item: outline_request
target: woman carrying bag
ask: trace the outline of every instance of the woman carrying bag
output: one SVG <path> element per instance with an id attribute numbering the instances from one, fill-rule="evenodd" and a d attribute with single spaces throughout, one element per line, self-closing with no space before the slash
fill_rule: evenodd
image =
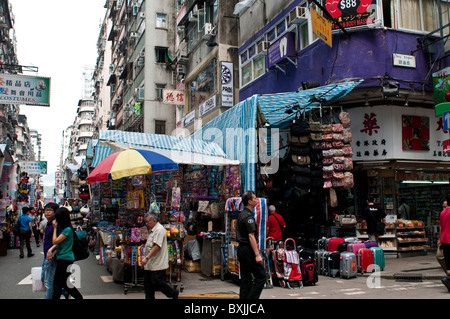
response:
<path id="1" fill-rule="evenodd" d="M 73 244 L 74 232 L 71 225 L 69 211 L 64 207 L 60 207 L 55 212 L 55 218 L 53 221 L 54 228 L 52 242 L 53 240 L 53 245 L 52 250 L 56 248 L 56 257 L 57 263 L 54 281 L 53 299 L 60 299 L 63 287 L 74 299 L 83 299 L 81 293 L 72 284 L 70 288 L 67 283 L 70 272 L 68 272 L 68 268 L 75 260 L 74 254 L 72 248 Z M 58 235 L 58 225 L 60 228 L 60 232 Z"/>

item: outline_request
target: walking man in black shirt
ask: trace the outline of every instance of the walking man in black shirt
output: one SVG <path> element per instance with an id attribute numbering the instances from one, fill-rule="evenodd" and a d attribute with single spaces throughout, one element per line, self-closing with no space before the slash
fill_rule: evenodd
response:
<path id="1" fill-rule="evenodd" d="M 237 222 L 237 239 L 239 243 L 237 251 L 237 255 L 240 267 L 241 282 L 240 287 L 240 299 L 257 299 L 259 298 L 267 278 L 263 264 L 263 261 L 258 249 L 257 238 L 257 226 L 253 214 L 253 209 L 257 204 L 257 199 L 255 193 L 252 191 L 248 191 L 243 194 L 242 199 L 245 208 L 239 215 Z M 253 274 L 254 279 L 251 278 Z"/>

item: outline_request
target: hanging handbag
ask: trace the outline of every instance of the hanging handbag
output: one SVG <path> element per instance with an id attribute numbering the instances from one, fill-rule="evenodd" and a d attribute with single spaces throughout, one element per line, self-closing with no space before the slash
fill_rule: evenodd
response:
<path id="1" fill-rule="evenodd" d="M 80 209 L 80 213 L 85 215 L 89 213 L 89 208 L 87 204 L 83 205 Z"/>
<path id="2" fill-rule="evenodd" d="M 335 218 L 335 224 L 343 228 L 348 228 L 355 227 L 357 224 L 357 220 L 355 215 L 347 214 L 343 215 L 336 215 Z"/>
<path id="3" fill-rule="evenodd" d="M 291 134 L 290 144 L 292 145 L 301 146 L 305 146 L 309 144 L 310 137 L 308 135 L 302 136 L 292 136 Z"/>
<path id="4" fill-rule="evenodd" d="M 298 155 L 292 154 L 291 157 L 292 161 L 297 165 L 306 165 L 310 164 L 310 156 L 308 155 Z"/>
<path id="5" fill-rule="evenodd" d="M 353 175 L 351 172 L 345 172 L 343 181 L 344 183 L 343 187 L 348 188 L 353 188 L 354 184 L 354 180 Z"/>
<path id="6" fill-rule="evenodd" d="M 351 123 L 350 116 L 348 112 L 341 111 L 339 115 L 339 119 L 343 126 L 346 127 L 350 127 Z"/>
<path id="7" fill-rule="evenodd" d="M 72 212 L 72 208 L 68 201 L 65 201 L 64 205 L 60 206 L 63 207 L 64 207 L 70 212 Z"/>
<path id="8" fill-rule="evenodd" d="M 291 136 L 306 136 L 310 134 L 310 129 L 308 121 L 301 119 L 294 119 L 292 125 L 291 123 L 290 130 Z"/>

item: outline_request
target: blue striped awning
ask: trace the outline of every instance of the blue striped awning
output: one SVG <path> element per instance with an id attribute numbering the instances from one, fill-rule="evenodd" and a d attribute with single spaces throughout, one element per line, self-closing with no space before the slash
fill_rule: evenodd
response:
<path id="1" fill-rule="evenodd" d="M 95 147 L 95 152 L 94 157 L 90 166 L 95 167 L 105 158 L 112 153 L 112 148 L 108 145 L 100 142 L 105 141 L 115 142 L 133 147 L 140 147 L 152 149 L 156 151 L 160 150 L 163 155 L 170 154 L 169 152 L 176 155 L 180 154 L 183 159 L 190 158 L 182 156 L 186 153 L 196 159 L 202 158 L 209 159 L 226 159 L 225 153 L 217 144 L 201 140 L 198 140 L 192 137 L 180 137 L 158 134 L 151 134 L 113 130 L 105 130 L 99 132 L 99 141 Z"/>
<path id="2" fill-rule="evenodd" d="M 285 93 L 262 95 L 258 95 L 258 103 L 261 110 L 265 117 L 273 127 L 282 127 L 294 120 L 295 112 L 291 114 L 286 114 L 287 106 L 298 103 L 301 112 L 310 110 L 308 108 L 320 106 L 320 103 L 316 101 L 321 99 L 322 103 L 336 100 L 346 95 L 362 82 L 362 80 L 358 81 L 353 81 L 342 83 L 332 84 L 324 86 L 292 93 Z"/>
<path id="3" fill-rule="evenodd" d="M 261 95 L 255 95 L 239 103 L 203 126 L 200 130 L 196 131 L 193 135 L 196 139 L 200 139 L 212 141 L 219 145 L 224 151 L 229 159 L 239 160 L 241 173 L 241 185 L 244 191 L 251 190 L 256 191 L 256 164 L 258 161 L 256 149 L 257 141 L 257 111 L 259 107 L 266 120 L 274 127 L 282 127 L 291 122 L 295 113 L 291 115 L 285 113 L 287 106 L 294 103 L 298 103 L 300 108 L 306 111 L 311 107 L 320 106 L 319 102 L 313 102 L 317 99 L 328 102 L 336 100 L 343 97 L 353 90 L 362 80 L 334 84 L 307 90 L 297 92 Z"/>

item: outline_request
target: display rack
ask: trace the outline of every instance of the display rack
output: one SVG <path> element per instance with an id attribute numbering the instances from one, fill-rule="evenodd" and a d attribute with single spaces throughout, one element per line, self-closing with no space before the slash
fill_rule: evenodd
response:
<path id="1" fill-rule="evenodd" d="M 426 236 L 426 232 L 425 228 L 421 222 L 417 223 L 407 225 L 398 224 L 396 228 L 397 245 L 398 257 L 405 257 L 421 255 L 426 255 L 428 250 L 430 247 L 428 244 L 428 239 Z"/>
<path id="2" fill-rule="evenodd" d="M 395 230 L 395 227 L 392 223 L 391 225 L 387 225 L 385 234 L 379 237 L 379 245 L 383 250 L 386 258 L 397 258 L 397 238 Z M 366 228 L 361 228 L 361 224 L 358 224 L 356 231 L 356 237 L 359 239 L 364 241 L 369 239 Z"/>

